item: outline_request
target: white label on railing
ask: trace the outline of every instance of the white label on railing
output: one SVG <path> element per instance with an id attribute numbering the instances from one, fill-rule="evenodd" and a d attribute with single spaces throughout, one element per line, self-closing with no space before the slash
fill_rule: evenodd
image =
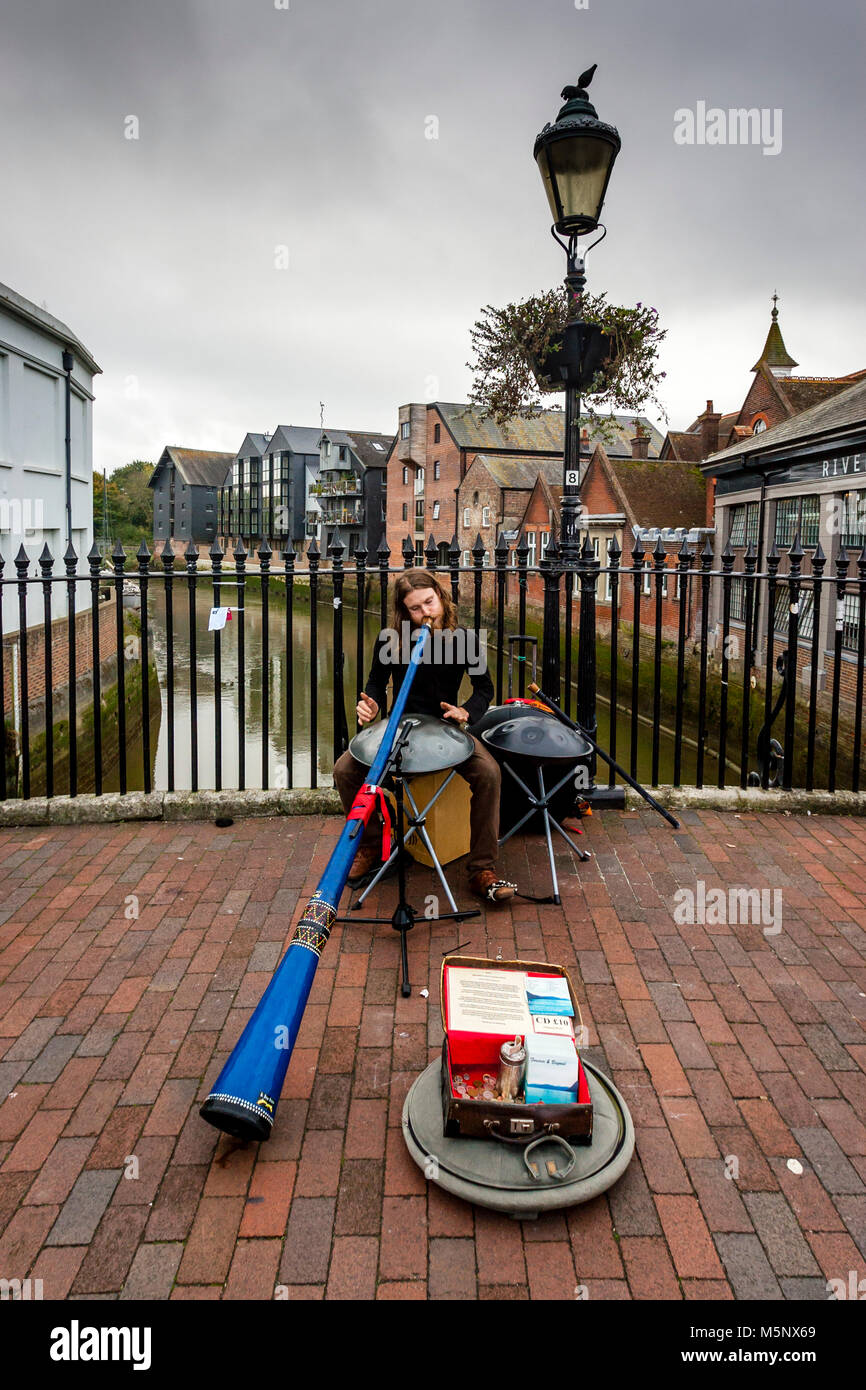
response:
<path id="1" fill-rule="evenodd" d="M 790 614 L 794 616 L 799 614 L 799 602 L 795 602 L 790 605 Z"/>
<path id="2" fill-rule="evenodd" d="M 566 470 L 565 477 L 566 486 L 579 486 L 579 470 L 575 470 Z"/>
<path id="3" fill-rule="evenodd" d="M 208 631 L 217 630 L 224 629 L 230 610 L 226 607 L 213 607 L 210 611 L 208 627 Z"/>

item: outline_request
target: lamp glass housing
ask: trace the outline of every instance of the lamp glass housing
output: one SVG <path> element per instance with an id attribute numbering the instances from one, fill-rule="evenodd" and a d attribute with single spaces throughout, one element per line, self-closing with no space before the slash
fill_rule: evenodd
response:
<path id="1" fill-rule="evenodd" d="M 536 156 L 556 230 L 564 234 L 592 232 L 597 227 L 612 167 L 619 148 L 608 136 L 582 129 L 577 124 L 574 133 L 563 134 L 547 142 L 541 136 Z"/>

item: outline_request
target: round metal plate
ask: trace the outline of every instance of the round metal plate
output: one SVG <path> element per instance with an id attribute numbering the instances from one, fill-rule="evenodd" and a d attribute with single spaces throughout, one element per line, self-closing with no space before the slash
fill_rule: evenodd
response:
<path id="1" fill-rule="evenodd" d="M 583 1061 L 593 1102 L 593 1135 L 591 1145 L 574 1144 L 575 1166 L 566 1181 L 533 1180 L 524 1163 L 521 1149 L 487 1140 L 444 1137 L 441 1092 L 441 1061 L 433 1061 L 410 1089 L 403 1108 L 402 1127 L 409 1152 L 427 1177 L 453 1194 L 478 1205 L 525 1217 L 587 1201 L 609 1188 L 622 1176 L 634 1152 L 634 1128 L 628 1109 L 613 1083 L 587 1061 Z M 537 1150 L 534 1157 L 552 1158 L 560 1168 L 563 1155 L 558 1146 Z"/>
<path id="2" fill-rule="evenodd" d="M 413 714 L 406 717 L 417 721 L 417 727 L 412 728 L 408 743 L 403 752 L 402 767 L 406 775 L 418 775 L 452 768 L 466 761 L 475 752 L 472 738 L 453 724 L 428 715 Z M 372 765 L 387 728 L 386 721 L 380 721 L 359 732 L 349 743 L 349 751 L 357 761 L 368 767 Z"/>
<path id="3" fill-rule="evenodd" d="M 539 712 L 519 718 L 506 720 L 482 732 L 480 736 L 489 747 L 499 753 L 529 757 L 541 761 L 561 760 L 572 761 L 586 756 L 590 751 L 589 746 L 581 736 L 552 717 Z"/>

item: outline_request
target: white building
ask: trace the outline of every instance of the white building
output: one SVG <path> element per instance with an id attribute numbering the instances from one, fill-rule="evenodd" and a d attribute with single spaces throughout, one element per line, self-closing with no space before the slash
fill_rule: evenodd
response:
<path id="1" fill-rule="evenodd" d="M 4 561 L 4 578 L 17 578 L 14 560 L 22 543 L 31 561 L 29 574 L 39 574 L 38 558 L 46 542 L 54 558 L 54 574 L 64 575 L 63 555 L 70 539 L 79 558 L 77 573 L 88 573 L 86 555 L 92 544 L 92 383 L 100 369 L 92 356 L 67 326 L 5 285 L 0 284 L 0 552 Z M 17 588 L 3 585 L 3 635 L 19 629 Z M 43 620 L 42 596 L 38 586 L 28 585 L 27 627 Z M 66 613 L 65 586 L 53 585 L 53 617 Z M 86 608 L 90 601 L 89 584 L 77 584 L 77 608 Z"/>

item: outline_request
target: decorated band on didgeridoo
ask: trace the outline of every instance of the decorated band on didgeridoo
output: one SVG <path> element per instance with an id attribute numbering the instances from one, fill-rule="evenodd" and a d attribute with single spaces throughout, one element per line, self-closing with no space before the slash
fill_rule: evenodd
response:
<path id="1" fill-rule="evenodd" d="M 434 716 L 460 728 L 479 719 L 491 703 L 495 691 L 487 669 L 486 651 L 475 633 L 460 625 L 452 598 L 433 573 L 423 569 L 409 569 L 394 580 L 392 626 L 378 632 L 369 676 L 355 710 L 362 728 L 375 719 L 385 702 L 389 679 L 395 696 L 408 670 L 412 636 L 424 621 L 432 625 L 432 639 L 414 679 L 405 714 Z M 470 890 L 478 897 L 496 903 L 513 898 L 517 886 L 500 877 L 497 867 L 501 772 L 494 758 L 478 739 L 472 738 L 474 753 L 457 767 L 457 772 L 470 786 L 470 847 L 467 863 Z M 382 857 L 382 835 L 378 815 L 370 818 L 353 865 L 352 883 L 358 883 L 379 867 Z M 347 750 L 334 765 L 334 781 L 347 813 L 369 770 Z M 472 694 L 462 705 L 458 694 L 465 676 L 471 681 Z"/>

